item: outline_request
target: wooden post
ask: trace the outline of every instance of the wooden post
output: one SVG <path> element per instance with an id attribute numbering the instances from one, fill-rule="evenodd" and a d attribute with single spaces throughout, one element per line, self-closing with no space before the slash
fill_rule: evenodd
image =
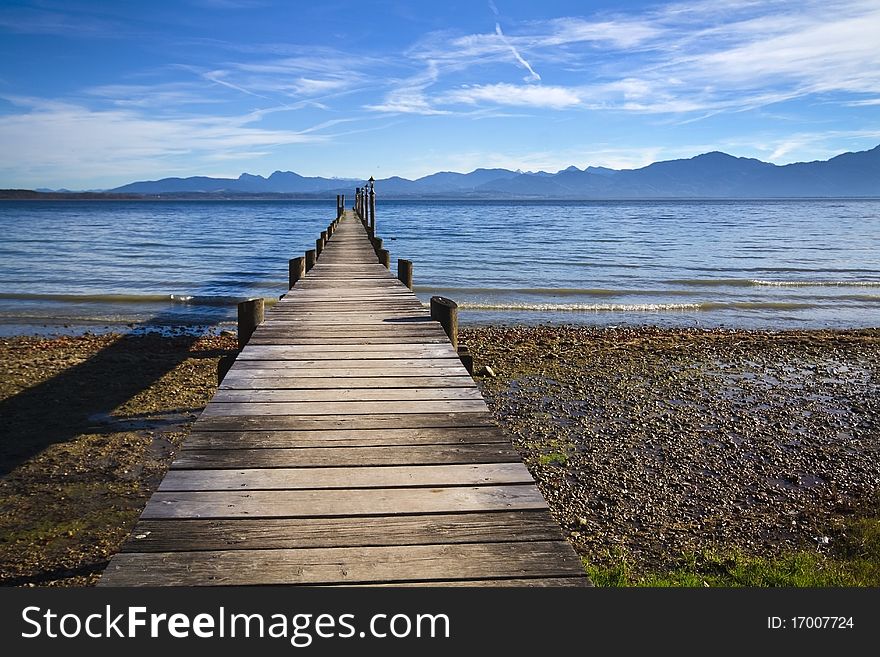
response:
<path id="1" fill-rule="evenodd" d="M 296 283 L 305 275 L 305 261 L 304 257 L 298 257 L 289 260 L 289 288 L 293 288 Z"/>
<path id="2" fill-rule="evenodd" d="M 398 279 L 411 290 L 413 289 L 413 265 L 412 261 L 405 259 L 398 259 L 397 271 L 398 273 Z"/>
<path id="3" fill-rule="evenodd" d="M 377 254 L 379 262 L 388 269 L 390 269 L 390 254 L 388 250 L 383 248 L 378 250 Z"/>
<path id="4" fill-rule="evenodd" d="M 325 230 L 321 232 L 321 237 L 322 241 L 326 247 L 326 243 L 329 238 L 329 230 Z"/>
<path id="5" fill-rule="evenodd" d="M 217 381 L 218 385 L 221 384 L 226 375 L 231 368 L 235 361 L 237 354 L 228 354 L 220 357 L 217 367 Z"/>
<path id="6" fill-rule="evenodd" d="M 256 328 L 263 322 L 264 316 L 264 299 L 260 298 L 246 300 L 238 304 L 238 342 L 239 350 L 243 350 Z"/>
<path id="7" fill-rule="evenodd" d="M 369 214 L 370 218 L 369 223 L 371 231 L 374 233 L 376 224 L 375 217 L 375 193 L 373 184 L 371 176 L 371 181 L 369 195 Z"/>
<path id="8" fill-rule="evenodd" d="M 383 248 L 383 238 L 376 237 L 372 237 L 371 239 L 374 249 L 378 255 L 379 251 Z"/>
<path id="9" fill-rule="evenodd" d="M 314 266 L 316 262 L 316 249 L 310 249 L 305 252 L 305 271 L 307 272 L 311 270 Z"/>
<path id="10" fill-rule="evenodd" d="M 320 256 L 323 250 L 324 243 L 322 238 L 320 237 L 316 239 L 316 250 L 315 248 L 316 255 L 316 259 Z"/>
<path id="11" fill-rule="evenodd" d="M 458 332 L 457 305 L 453 300 L 439 296 L 433 296 L 430 300 L 430 313 L 431 319 L 439 322 L 449 338 L 453 348 L 457 349 L 458 345 Z"/>
<path id="12" fill-rule="evenodd" d="M 466 346 L 460 346 L 456 349 L 460 360 L 470 375 L 473 375 L 474 369 L 474 363 L 473 358 Z"/>

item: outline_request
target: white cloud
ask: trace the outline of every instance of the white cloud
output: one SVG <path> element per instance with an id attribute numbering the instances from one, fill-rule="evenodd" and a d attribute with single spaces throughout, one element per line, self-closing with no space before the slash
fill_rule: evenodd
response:
<path id="1" fill-rule="evenodd" d="M 543 85 L 515 85 L 503 83 L 471 86 L 456 89 L 448 92 L 438 99 L 441 103 L 459 103 L 474 104 L 482 102 L 487 102 L 502 105 L 534 107 L 540 108 L 564 109 L 579 105 L 582 101 L 575 91 L 566 87 Z"/>
<path id="2" fill-rule="evenodd" d="M 582 99 L 584 108 L 640 113 L 699 114 L 746 110 L 817 94 L 843 94 L 837 101 L 847 103 L 846 95 L 876 92 L 880 85 L 880 41 L 875 34 L 880 23 L 880 4 L 875 0 L 815 0 L 759 2 L 753 1 L 705 0 L 634 12 L 605 15 L 593 20 L 583 17 L 563 17 L 517 25 L 516 34 L 501 31 L 454 36 L 447 32 L 429 33 L 406 53 L 411 59 L 436 61 L 444 75 L 511 61 L 510 56 L 528 73 L 527 81 L 538 80 L 533 63 L 541 66 L 544 80 L 556 82 L 549 87 L 566 88 L 569 94 L 542 103 L 528 95 L 519 103 L 552 108 L 575 106 L 573 96 Z M 476 92 L 434 90 L 434 98 L 426 92 L 423 100 L 432 107 L 445 97 L 470 102 L 505 103 L 503 94 L 493 93 L 493 84 L 471 83 Z"/>
<path id="3" fill-rule="evenodd" d="M 635 47 L 654 40 L 666 31 L 661 27 L 644 20 L 630 19 L 591 21 L 580 18 L 567 17 L 547 21 L 544 32 L 533 39 L 534 43 L 543 47 L 587 43 L 605 44 L 624 49 Z"/>
<path id="4" fill-rule="evenodd" d="M 46 178 L 62 170 L 71 182 L 106 175 L 111 169 L 121 182 L 133 175 L 143 175 L 147 172 L 159 172 L 166 175 L 178 169 L 184 159 L 189 170 L 203 162 L 220 159 L 231 160 L 249 158 L 255 152 L 262 152 L 281 145 L 325 141 L 330 137 L 317 132 L 333 123 L 298 131 L 262 129 L 248 125 L 256 119 L 253 115 L 235 116 L 148 116 L 132 110 L 120 109 L 97 111 L 75 104 L 37 99 L 6 97 L 27 111 L 0 116 L 0 143 L 4 144 L 4 162 L 0 167 L 0 174 L 5 181 Z"/>

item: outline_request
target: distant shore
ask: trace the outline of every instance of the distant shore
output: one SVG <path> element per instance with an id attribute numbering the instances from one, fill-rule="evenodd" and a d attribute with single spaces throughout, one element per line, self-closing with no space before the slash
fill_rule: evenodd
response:
<path id="1" fill-rule="evenodd" d="M 491 410 L 531 470 L 564 532 L 589 564 L 612 565 L 624 558 L 641 574 L 676 568 L 685 554 L 708 549 L 733 550 L 769 558 L 795 549 L 830 555 L 845 541 L 845 522 L 858 515 L 876 513 L 880 479 L 880 393 L 880 330 L 832 331 L 748 331 L 684 329 L 494 326 L 461 329 L 478 367 L 489 365 L 496 376 L 477 376 Z M 87 585 L 95 583 L 108 558 L 118 549 L 197 415 L 216 389 L 216 361 L 236 348 L 233 336 L 123 337 L 112 335 L 0 338 L 0 404 L 4 418 L 0 499 L 0 585 Z"/>
<path id="2" fill-rule="evenodd" d="M 489 202 L 508 203 L 635 202 L 642 203 L 665 202 L 788 201 L 840 201 L 844 200 L 867 201 L 880 199 L 880 195 L 819 195 L 815 196 L 774 194 L 754 196 L 670 195 L 634 195 L 550 196 L 538 194 L 520 194 L 500 195 L 496 193 L 474 193 L 455 194 L 432 193 L 404 194 L 394 193 L 381 195 L 381 201 L 412 202 Z M 77 192 L 65 192 L 12 189 L 0 189 L 0 201 L 141 201 L 146 202 L 191 201 L 309 201 L 330 203 L 337 193 L 351 194 L 350 190 L 333 190 L 329 192 L 271 192 L 259 193 L 237 192 L 186 192 L 130 193 L 89 191 Z"/>

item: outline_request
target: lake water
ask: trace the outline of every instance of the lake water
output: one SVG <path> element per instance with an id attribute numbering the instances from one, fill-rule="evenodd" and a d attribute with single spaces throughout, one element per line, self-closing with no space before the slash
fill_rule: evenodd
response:
<path id="1" fill-rule="evenodd" d="M 771 328 L 859 327 L 880 326 L 880 200 L 508 202 L 381 201 L 377 202 L 377 233 L 391 252 L 393 270 L 398 257 L 413 260 L 416 292 L 424 302 L 437 293 L 458 301 L 462 323 L 650 324 L 672 326 Z M 234 327 L 236 301 L 255 296 L 277 299 L 286 289 L 288 259 L 314 247 L 314 239 L 334 216 L 334 201 L 140 202 L 0 202 L 0 334 L 116 329 L 129 324 L 144 326 Z"/>

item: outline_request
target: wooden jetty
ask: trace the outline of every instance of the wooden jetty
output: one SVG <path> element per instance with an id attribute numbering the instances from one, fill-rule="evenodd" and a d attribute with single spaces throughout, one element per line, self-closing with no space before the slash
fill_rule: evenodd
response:
<path id="1" fill-rule="evenodd" d="M 337 217 L 316 245 L 315 264 L 305 273 L 305 258 L 291 261 L 291 288 L 256 328 L 197 422 L 119 554 L 112 557 L 99 586 L 217 585 L 589 586 L 578 556 L 564 538 L 527 469 L 498 428 L 448 336 L 409 289 L 381 263 L 374 238 L 375 217 L 364 193 L 353 212 L 338 207 Z"/>

